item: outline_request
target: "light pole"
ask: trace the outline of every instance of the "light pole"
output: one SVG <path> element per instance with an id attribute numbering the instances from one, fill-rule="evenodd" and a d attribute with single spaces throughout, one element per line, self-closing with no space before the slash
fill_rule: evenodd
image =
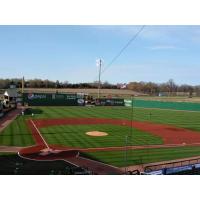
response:
<path id="1" fill-rule="evenodd" d="M 98 78 L 99 76 L 98 85 L 98 98 L 100 98 L 100 94 L 101 84 L 101 73 L 102 63 L 102 59 L 98 59 L 97 61 L 96 59 L 96 64 L 99 68 L 99 74 Z"/>

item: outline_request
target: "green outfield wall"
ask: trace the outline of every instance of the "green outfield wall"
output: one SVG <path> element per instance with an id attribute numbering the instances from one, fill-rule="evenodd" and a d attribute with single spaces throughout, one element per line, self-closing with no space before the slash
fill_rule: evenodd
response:
<path id="1" fill-rule="evenodd" d="M 200 111 L 200 104 L 198 103 L 180 102 L 171 102 L 157 101 L 143 100 L 133 99 L 133 106 L 135 107 L 152 108 L 169 109 L 179 110 L 196 111 Z M 131 106 L 131 101 L 130 99 L 126 99 L 125 102 L 125 106 Z"/>

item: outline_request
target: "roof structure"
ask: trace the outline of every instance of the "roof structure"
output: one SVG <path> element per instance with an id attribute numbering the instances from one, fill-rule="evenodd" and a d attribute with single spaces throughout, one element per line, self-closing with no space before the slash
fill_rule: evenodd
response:
<path id="1" fill-rule="evenodd" d="M 11 88 L 7 89 L 4 93 L 5 96 L 14 97 L 18 97 L 18 92 L 16 88 Z"/>

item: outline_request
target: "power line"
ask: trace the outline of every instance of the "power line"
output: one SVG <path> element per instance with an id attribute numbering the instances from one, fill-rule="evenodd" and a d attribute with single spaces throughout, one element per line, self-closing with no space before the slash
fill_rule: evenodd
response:
<path id="1" fill-rule="evenodd" d="M 136 39 L 143 30 L 145 27 L 145 25 L 143 25 L 137 32 L 126 44 L 119 52 L 120 53 L 116 54 L 117 55 L 113 57 L 113 58 L 107 66 L 102 70 L 101 74 L 103 74 L 115 61 L 116 60 L 120 57 L 120 56 L 131 43 Z"/>
<path id="2" fill-rule="evenodd" d="M 117 55 L 113 57 L 113 58 L 106 67 L 102 70 L 101 74 L 102 74 L 116 61 L 114 60 L 118 60 L 117 59 L 125 50 L 139 35 L 143 30 L 145 27 L 145 25 L 144 25 L 135 33 L 137 34 L 133 34 L 135 35 L 127 42 L 125 46 L 123 46 L 123 48 L 118 52 L 120 53 L 116 54 Z M 97 76 L 95 79 L 96 81 Z"/>

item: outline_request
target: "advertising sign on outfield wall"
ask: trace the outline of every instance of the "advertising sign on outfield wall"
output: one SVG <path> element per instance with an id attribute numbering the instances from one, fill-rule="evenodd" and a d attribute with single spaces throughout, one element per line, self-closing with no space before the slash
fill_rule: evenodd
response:
<path id="1" fill-rule="evenodd" d="M 131 107 L 132 101 L 131 99 L 124 99 L 124 102 L 125 106 L 130 107 Z"/>
<path id="2" fill-rule="evenodd" d="M 29 93 L 28 96 L 27 96 L 29 100 L 38 99 L 46 99 L 46 95 L 44 94 L 39 94 Z"/>
<path id="3" fill-rule="evenodd" d="M 80 100 L 77 96 L 76 94 L 71 94 L 49 93 L 24 93 L 23 96 L 23 100 L 24 104 L 31 106 L 73 106 L 84 105 L 83 99 Z"/>
<path id="4" fill-rule="evenodd" d="M 112 98 L 114 99 L 110 98 L 111 99 L 105 98 L 99 98 L 101 99 L 96 99 L 95 104 L 97 106 L 124 106 L 124 99 L 118 99 L 116 98 L 117 99 Z"/>
<path id="5" fill-rule="evenodd" d="M 85 104 L 85 100 L 83 99 L 77 99 L 77 102 L 79 106 L 84 106 Z"/>

